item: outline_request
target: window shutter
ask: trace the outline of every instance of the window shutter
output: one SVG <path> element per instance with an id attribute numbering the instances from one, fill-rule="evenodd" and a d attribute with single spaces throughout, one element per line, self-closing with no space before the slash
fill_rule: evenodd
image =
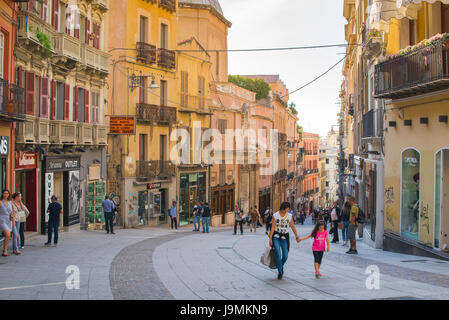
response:
<path id="1" fill-rule="evenodd" d="M 29 71 L 26 71 L 25 75 L 26 81 L 25 79 L 26 85 L 26 114 L 29 115 L 34 115 L 34 94 L 35 86 L 34 82 L 35 78 L 34 77 L 34 73 Z"/>
<path id="2" fill-rule="evenodd" d="M 87 17 L 86 19 L 86 27 L 85 42 L 87 44 L 89 44 L 90 30 L 90 21 Z"/>
<path id="3" fill-rule="evenodd" d="M 50 80 L 46 77 L 41 77 L 40 96 L 40 117 L 44 118 L 48 118 L 48 88 L 48 80 Z"/>
<path id="4" fill-rule="evenodd" d="M 100 25 L 96 23 L 94 23 L 93 26 L 93 32 L 94 36 L 93 45 L 94 48 L 99 49 L 99 45 L 100 29 Z"/>
<path id="5" fill-rule="evenodd" d="M 51 83 L 51 94 L 50 119 L 52 120 L 56 120 L 56 91 L 57 89 L 56 80 L 52 80 Z"/>
<path id="6" fill-rule="evenodd" d="M 84 121 L 85 123 L 89 123 L 89 91 L 87 90 L 85 90 L 85 97 L 84 114 Z"/>
<path id="7" fill-rule="evenodd" d="M 48 4 L 48 0 L 42 0 L 42 18 L 46 23 L 47 19 Z"/>
<path id="8" fill-rule="evenodd" d="M 74 117 L 73 121 L 77 122 L 78 120 L 78 115 L 79 99 L 79 95 L 78 88 L 76 85 L 74 88 Z"/>
<path id="9" fill-rule="evenodd" d="M 52 18 L 52 25 L 57 32 L 59 28 L 59 0 L 53 0 L 52 7 L 53 11 Z"/>
<path id="10" fill-rule="evenodd" d="M 33 11 L 34 5 L 35 0 L 29 0 L 28 3 L 28 11 Z"/>
<path id="11" fill-rule="evenodd" d="M 74 33 L 74 37 L 78 39 L 80 39 L 80 15 L 79 11 L 75 11 L 75 20 Z"/>
<path id="12" fill-rule="evenodd" d="M 66 33 L 70 35 L 71 23 L 70 18 L 71 20 L 71 11 L 70 6 L 66 5 Z"/>
<path id="13" fill-rule="evenodd" d="M 69 106 L 70 98 L 70 86 L 69 84 L 65 84 L 64 93 L 64 120 L 69 120 L 69 114 L 70 104 Z"/>

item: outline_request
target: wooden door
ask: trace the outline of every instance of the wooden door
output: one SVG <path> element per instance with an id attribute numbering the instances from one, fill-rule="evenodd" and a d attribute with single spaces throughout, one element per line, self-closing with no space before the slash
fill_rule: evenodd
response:
<path id="1" fill-rule="evenodd" d="M 449 150 L 443 150 L 442 167 L 442 185 L 441 183 L 442 188 L 441 207 L 441 249 L 444 251 L 449 251 Z"/>

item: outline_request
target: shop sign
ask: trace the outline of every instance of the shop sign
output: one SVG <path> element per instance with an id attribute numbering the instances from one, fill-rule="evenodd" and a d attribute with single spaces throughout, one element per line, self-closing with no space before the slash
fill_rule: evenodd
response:
<path id="1" fill-rule="evenodd" d="M 110 129 L 109 133 L 111 134 L 128 135 L 134 135 L 136 130 L 136 118 L 133 116 L 111 116 L 110 119 Z"/>
<path id="2" fill-rule="evenodd" d="M 66 171 L 79 170 L 80 168 L 80 157 L 56 157 L 48 158 L 47 156 L 46 161 L 46 172 L 59 171 Z"/>
<path id="3" fill-rule="evenodd" d="M 147 188 L 148 190 L 157 189 L 161 188 L 161 183 L 149 183 L 151 184 L 147 184 Z"/>
<path id="4" fill-rule="evenodd" d="M 1 136 L 0 139 L 0 156 L 3 157 L 7 156 L 9 153 L 9 137 L 7 136 Z"/>
<path id="5" fill-rule="evenodd" d="M 15 168 L 18 169 L 35 169 L 37 166 L 37 154 L 35 153 L 19 151 L 16 151 Z"/>
<path id="6" fill-rule="evenodd" d="M 45 186 L 45 201 L 46 205 L 45 210 L 49 207 L 48 206 L 51 202 L 51 198 L 54 192 L 54 175 L 51 171 L 50 173 L 45 173 L 45 182 L 44 180 Z M 48 222 L 48 214 L 46 214 L 45 217 L 46 217 L 45 221 Z"/>

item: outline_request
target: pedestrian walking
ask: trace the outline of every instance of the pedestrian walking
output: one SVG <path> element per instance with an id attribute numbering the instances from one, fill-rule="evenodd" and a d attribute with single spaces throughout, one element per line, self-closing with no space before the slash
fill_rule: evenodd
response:
<path id="1" fill-rule="evenodd" d="M 51 202 L 48 207 L 47 212 L 49 214 L 48 225 L 48 241 L 44 244 L 47 246 L 51 245 L 52 238 L 52 234 L 54 231 L 54 246 L 57 246 L 58 242 L 59 235 L 58 234 L 58 230 L 60 223 L 60 216 L 62 213 L 62 208 L 61 204 L 56 201 L 58 200 L 55 194 L 51 198 Z"/>
<path id="2" fill-rule="evenodd" d="M 326 229 L 326 222 L 323 220 L 317 223 L 314 228 L 311 234 L 298 240 L 302 241 L 310 238 L 314 239 L 312 247 L 314 258 L 315 273 L 315 277 L 318 278 L 323 277 L 319 270 L 322 263 L 322 259 L 327 246 L 327 252 L 330 252 L 330 247 L 328 233 Z"/>
<path id="3" fill-rule="evenodd" d="M 304 225 L 305 217 L 305 215 L 303 211 L 301 211 L 300 214 L 300 221 L 301 225 Z"/>
<path id="4" fill-rule="evenodd" d="M 273 211 L 272 209 L 269 209 L 268 213 L 265 220 L 266 220 L 266 234 L 268 235 L 271 230 L 272 225 Z"/>
<path id="5" fill-rule="evenodd" d="M 211 216 L 211 210 L 209 207 L 208 203 L 206 202 L 201 212 L 202 220 L 203 233 L 209 233 L 209 228 Z"/>
<path id="6" fill-rule="evenodd" d="M 18 233 L 20 237 L 20 247 L 18 242 L 17 247 L 24 248 L 25 239 L 24 238 L 24 232 L 26 220 L 29 215 L 29 211 L 22 201 L 22 194 L 19 192 L 13 194 L 12 199 L 12 208 L 14 213 L 15 219 L 16 228 L 18 228 Z"/>
<path id="7" fill-rule="evenodd" d="M 243 234 L 243 214 L 238 205 L 236 203 L 234 212 L 235 216 L 234 233 L 235 236 L 237 233 L 237 226 L 239 223 L 241 232 L 242 236 Z"/>
<path id="8" fill-rule="evenodd" d="M 10 193 L 8 189 L 4 189 L 2 192 L 2 195 L 0 203 L 0 228 L 3 233 L 5 238 L 3 245 L 3 256 L 10 256 L 7 251 L 7 246 L 11 237 L 11 233 L 13 230 L 13 226 L 12 224 L 14 217 L 13 215 L 11 203 L 9 199 L 10 197 Z"/>
<path id="9" fill-rule="evenodd" d="M 339 230 L 338 225 L 341 221 L 341 210 L 338 206 L 338 202 L 336 201 L 335 200 L 331 213 L 331 217 L 333 232 L 333 238 L 332 243 L 338 243 L 339 241 Z"/>
<path id="10" fill-rule="evenodd" d="M 259 222 L 262 220 L 259 212 L 257 208 L 257 206 L 253 207 L 255 208 L 251 208 L 250 213 L 251 222 L 250 225 L 250 231 L 251 233 L 254 228 L 254 232 L 256 232 L 258 223 Z"/>
<path id="11" fill-rule="evenodd" d="M 171 222 L 171 228 L 172 230 L 174 225 L 175 226 L 175 230 L 177 230 L 177 202 L 175 201 L 173 201 L 172 207 L 170 209 L 169 216 L 170 214 Z"/>
<path id="12" fill-rule="evenodd" d="M 356 232 L 358 228 L 358 222 L 357 220 L 359 212 L 359 209 L 355 202 L 355 198 L 351 197 L 349 200 L 351 207 L 350 215 L 349 220 L 349 232 L 348 232 L 350 244 L 350 249 L 345 253 L 352 254 L 358 254 L 356 246 Z"/>
<path id="13" fill-rule="evenodd" d="M 107 196 L 106 194 L 105 199 L 102 203 L 103 211 L 104 211 L 105 223 L 105 227 L 107 234 L 112 233 L 110 234 L 115 234 L 113 230 L 113 221 L 115 208 L 115 204 L 110 199 L 108 195 Z"/>
<path id="14" fill-rule="evenodd" d="M 349 202 L 345 202 L 343 206 L 343 208 L 341 212 L 341 221 L 343 225 L 342 234 L 343 242 L 343 246 L 347 246 L 348 244 L 349 229 L 350 219 L 351 206 Z"/>
<path id="15" fill-rule="evenodd" d="M 276 253 L 277 257 L 278 275 L 278 280 L 282 279 L 284 272 L 284 266 L 287 261 L 290 244 L 289 230 L 292 229 L 296 237 L 297 242 L 299 242 L 299 237 L 295 226 L 293 220 L 292 215 L 288 213 L 288 209 L 290 209 L 290 202 L 283 202 L 281 205 L 280 210 L 273 215 L 272 224 L 272 228 L 269 236 L 270 240 L 270 247 L 274 246 Z"/>

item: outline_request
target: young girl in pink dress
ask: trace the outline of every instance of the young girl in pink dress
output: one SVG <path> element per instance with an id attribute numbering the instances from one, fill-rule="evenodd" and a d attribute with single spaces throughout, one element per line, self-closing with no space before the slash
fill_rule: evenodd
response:
<path id="1" fill-rule="evenodd" d="M 329 243 L 328 233 L 326 229 L 326 223 L 323 221 L 319 221 L 315 226 L 311 234 L 298 240 L 301 241 L 308 239 L 312 237 L 314 240 L 312 247 L 314 257 L 315 273 L 316 279 L 322 276 L 319 270 L 321 265 L 323 255 L 327 246 L 327 252 L 331 251 Z"/>

